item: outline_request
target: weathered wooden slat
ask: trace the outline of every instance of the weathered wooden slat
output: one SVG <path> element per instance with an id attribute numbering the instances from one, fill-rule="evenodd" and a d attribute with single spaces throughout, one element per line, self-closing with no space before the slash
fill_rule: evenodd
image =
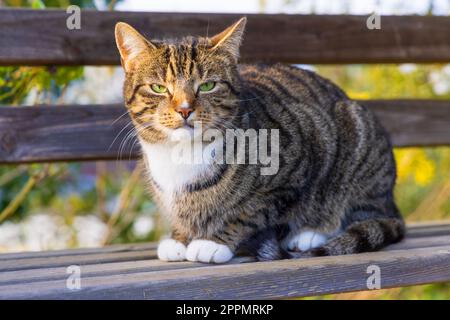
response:
<path id="1" fill-rule="evenodd" d="M 0 163 L 33 162 L 61 160 L 66 161 L 75 160 L 121 159 L 137 158 L 137 149 L 130 155 L 130 146 L 133 140 L 129 140 L 119 152 L 121 144 L 133 128 L 129 118 L 125 113 L 125 109 L 117 106 L 96 105 L 94 106 L 68 106 L 50 107 L 46 106 L 32 107 L 0 107 Z"/>
<path id="2" fill-rule="evenodd" d="M 402 100 L 373 100 L 359 101 L 363 104 L 373 109 L 381 121 L 383 125 L 391 135 L 394 146 L 425 146 L 450 145 L 450 101 L 446 100 L 416 100 L 404 99 Z"/>
<path id="3" fill-rule="evenodd" d="M 0 260 L 0 272 L 19 270 L 45 268 L 62 266 L 66 267 L 73 264 L 80 265 L 94 264 L 112 262 L 113 262 L 145 260 L 156 259 L 156 250 L 142 250 L 144 251 L 116 252 L 101 253 L 86 255 L 60 256 L 43 257 L 24 259 L 16 259 Z"/>
<path id="4" fill-rule="evenodd" d="M 142 272 L 129 274 L 125 277 L 121 275 L 113 275 L 81 278 L 81 290 L 73 291 L 66 288 L 66 280 L 59 280 L 6 285 L 1 287 L 0 299 L 152 299 L 255 299 L 296 297 L 329 293 L 367 290 L 368 266 L 377 265 L 381 271 L 381 287 L 384 288 L 450 281 L 450 245 L 440 247 L 369 253 L 345 256 L 287 260 L 268 262 L 244 263 L 237 268 L 233 265 L 225 265 L 210 267 L 169 270 L 157 272 Z"/>
<path id="5" fill-rule="evenodd" d="M 383 251 L 405 250 L 410 249 L 424 248 L 428 248 L 440 246 L 450 245 L 450 233 L 448 232 L 444 235 L 435 236 L 419 237 L 407 237 L 402 241 L 398 243 L 390 245 L 382 250 Z"/>
<path id="6" fill-rule="evenodd" d="M 15 264 L 14 270 L 0 272 L 0 291 L 2 285 L 6 285 L 14 283 L 28 283 L 36 281 L 47 281 L 67 278 L 66 268 L 73 264 L 78 265 L 76 259 L 80 259 L 80 264 L 83 277 L 88 277 L 112 275 L 127 275 L 131 273 L 148 272 L 154 272 L 166 270 L 180 269 L 202 267 L 215 267 L 206 264 L 192 263 L 188 262 L 174 263 L 169 263 L 156 260 L 141 260 L 133 261 L 134 256 L 129 256 L 129 261 L 123 261 L 124 255 L 105 255 L 105 253 L 111 253 L 111 247 L 105 247 L 102 252 L 94 252 L 85 250 L 78 251 L 72 256 L 67 256 L 67 251 L 52 251 L 53 255 L 59 252 L 63 255 L 51 261 L 44 264 L 48 267 L 43 267 L 43 259 L 38 259 L 34 256 L 13 261 L 8 263 L 7 268 Z M 438 247 L 450 244 L 450 230 L 448 230 L 445 236 L 435 236 L 407 238 L 401 242 L 387 247 L 382 251 L 387 251 Z M 242 263 L 255 261 L 250 257 L 239 257 L 234 259 L 231 263 Z M 130 246 L 124 245 L 123 250 L 136 250 L 140 252 L 145 248 L 142 245 L 138 246 Z M 85 252 L 89 257 L 88 261 L 84 255 L 80 257 L 81 251 Z M 155 251 L 148 250 L 149 257 L 153 257 Z M 119 262 L 111 261 L 116 257 Z M 119 246 L 114 246 L 114 253 Z M 0 255 L 0 261 L 2 261 L 2 255 Z M 150 247 L 154 247 L 153 243 Z"/>
<path id="7" fill-rule="evenodd" d="M 90 264 L 81 266 L 81 272 L 83 277 L 90 277 L 112 275 L 120 274 L 125 276 L 130 273 L 149 272 L 155 272 L 167 270 L 207 267 L 213 267 L 215 266 L 202 263 L 195 263 L 186 261 L 182 262 L 170 263 L 154 259 L 151 260 L 143 260 L 133 261 L 115 262 L 96 264 Z M 62 279 L 67 279 L 67 266 L 57 267 L 38 269 L 30 269 L 14 271 L 0 272 L 0 291 L 2 286 L 17 283 L 27 283 L 39 281 L 46 281 Z M 236 257 L 228 264 L 236 264 L 254 262 L 254 259 L 250 257 Z"/>
<path id="8" fill-rule="evenodd" d="M 427 16 L 383 16 L 381 20 L 381 30 L 369 30 L 366 25 L 367 16 L 360 16 L 257 14 L 247 14 L 248 22 L 242 52 L 243 61 L 279 61 L 293 63 L 374 63 L 397 62 L 450 62 L 450 21 L 449 17 Z M 119 60 L 113 34 L 115 23 L 119 21 L 128 22 L 150 38 L 179 37 L 189 35 L 211 35 L 218 32 L 244 14 L 227 14 L 167 13 L 131 12 L 109 12 L 83 11 L 81 17 L 81 30 L 69 30 L 66 26 L 67 14 L 61 10 L 32 10 L 2 9 L 0 13 L 0 65 L 107 65 L 118 64 Z"/>
<path id="9" fill-rule="evenodd" d="M 105 247 L 87 248 L 80 248 L 70 249 L 56 250 L 42 251 L 22 252 L 0 253 L 0 261 L 5 260 L 17 259 L 40 258 L 68 256 L 86 255 L 108 253 L 128 252 L 135 251 L 154 250 L 158 247 L 156 243 L 135 243 L 133 244 L 124 244 L 110 245 Z"/>
<path id="10" fill-rule="evenodd" d="M 17 107 L 0 107 L 0 164 L 7 164 L 51 161 L 136 159 L 139 155 L 139 147 L 132 137 L 125 139 L 133 129 L 128 115 L 123 115 L 126 109 L 117 105 L 93 105 L 91 106 L 61 106 Z M 450 145 L 450 101 L 424 100 L 369 100 L 360 102 L 374 110 L 391 135 L 394 146 Z"/>
<path id="11" fill-rule="evenodd" d="M 442 221 L 438 224 L 427 224 L 423 223 L 417 224 L 408 224 L 407 236 L 408 238 L 433 236 L 448 235 L 450 234 L 450 222 Z"/>
<path id="12" fill-rule="evenodd" d="M 160 271 L 204 267 L 216 267 L 214 265 L 186 262 L 168 263 L 154 259 L 147 260 L 100 263 L 91 259 L 89 262 L 94 264 L 85 264 L 81 265 L 81 270 L 83 278 L 90 277 L 112 275 L 122 275 L 126 276 L 131 273 L 150 272 L 156 272 Z M 77 265 L 73 260 L 64 266 L 60 266 L 60 261 L 57 262 L 57 266 L 46 268 L 5 271 L 0 272 L 0 291 L 2 286 L 17 283 L 27 283 L 39 281 L 47 281 L 63 279 L 67 279 L 67 268 L 71 263 Z M 450 244 L 450 235 L 438 237 L 430 237 L 423 239 L 407 239 L 399 244 L 391 245 L 382 251 L 404 250 L 407 249 L 430 248 L 444 246 Z M 237 257 L 228 264 L 236 264 L 254 262 L 254 258 L 250 257 Z M 18 261 L 18 266 L 24 261 L 26 260 Z"/>
<path id="13" fill-rule="evenodd" d="M 184 262 L 172 263 L 168 263 L 154 259 L 152 260 L 145 260 L 118 262 L 87 265 L 81 267 L 82 276 L 87 277 L 111 275 L 115 275 L 120 274 L 126 276 L 131 273 L 146 272 L 153 272 L 165 270 L 199 267 L 206 267 L 209 265 L 198 263 Z M 0 272 L 0 291 L 2 286 L 17 283 L 27 283 L 39 281 L 46 281 L 63 279 L 67 279 L 67 266 L 39 269 L 30 269 L 15 271 Z"/>
<path id="14" fill-rule="evenodd" d="M 408 222 L 408 229 L 411 230 L 427 229 L 437 227 L 449 228 L 450 226 L 450 220 L 446 219 L 448 220 L 440 220 L 424 221 L 412 222 Z"/>

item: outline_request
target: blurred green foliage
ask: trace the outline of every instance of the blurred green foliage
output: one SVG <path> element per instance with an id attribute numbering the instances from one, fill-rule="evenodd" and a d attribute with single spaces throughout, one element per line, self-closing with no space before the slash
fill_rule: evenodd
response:
<path id="1" fill-rule="evenodd" d="M 36 91 L 36 97 L 32 104 L 39 104 L 55 102 L 56 98 L 60 97 L 67 85 L 75 80 L 82 79 L 83 73 L 83 67 L 11 67 L 0 67 L 0 104 L 17 105 L 22 104 L 31 91 Z"/>

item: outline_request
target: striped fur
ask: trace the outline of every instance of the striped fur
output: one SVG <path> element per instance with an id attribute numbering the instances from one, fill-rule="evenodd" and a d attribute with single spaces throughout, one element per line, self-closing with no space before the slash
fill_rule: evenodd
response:
<path id="1" fill-rule="evenodd" d="M 158 152 L 143 154 L 148 168 L 149 184 L 162 211 L 166 212 L 172 224 L 172 238 L 186 245 L 196 239 L 208 239 L 226 245 L 234 252 L 247 251 L 263 260 L 312 255 L 335 255 L 377 250 L 386 245 L 400 240 L 404 233 L 404 225 L 393 199 L 396 171 L 391 145 L 385 132 L 375 117 L 369 110 L 348 98 L 343 91 L 327 80 L 310 71 L 282 64 L 238 65 L 239 48 L 245 23 L 244 18 L 215 37 L 189 37 L 175 41 L 147 41 L 129 26 L 122 23 L 116 27 L 116 37 L 126 75 L 124 97 L 131 118 L 138 132 L 142 145 L 170 145 L 170 136 L 180 127 L 193 125 L 193 121 L 201 121 L 204 128 L 280 129 L 280 169 L 276 175 L 262 177 L 259 165 L 210 165 L 205 168 L 187 167 L 181 170 L 159 159 Z M 287 252 L 282 241 L 305 230 L 312 230 L 329 236 L 329 240 L 322 246 L 298 253 Z M 175 189 L 164 189 L 164 181 L 156 181 L 160 175 L 150 170 L 156 166 L 152 161 L 163 162 L 162 170 L 179 175 L 189 174 Z M 207 81 L 216 81 L 216 88 L 209 94 L 199 94 L 198 85 Z M 183 104 L 190 106 L 194 111 L 186 123 L 176 110 Z M 153 94 L 149 86 L 153 83 L 162 84 L 168 88 L 169 93 L 162 95 Z"/>

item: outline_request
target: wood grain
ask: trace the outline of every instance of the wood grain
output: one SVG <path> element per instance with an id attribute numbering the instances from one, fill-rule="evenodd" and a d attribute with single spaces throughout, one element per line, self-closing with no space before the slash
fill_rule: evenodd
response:
<path id="1" fill-rule="evenodd" d="M 0 272 L 12 271 L 16 270 L 35 269 L 62 266 L 66 267 L 73 264 L 80 265 L 94 264 L 112 262 L 148 260 L 156 258 L 156 250 L 142 250 L 140 251 L 110 252 L 101 253 L 86 255 L 55 256 L 30 258 L 26 259 L 14 259 L 0 260 Z"/>
<path id="2" fill-rule="evenodd" d="M 450 145 L 450 100 L 426 100 L 398 99 L 396 100 L 368 100 L 360 101 L 361 104 L 365 105 L 374 110 L 383 125 L 391 135 L 392 141 L 395 146 L 425 146 Z"/>
<path id="3" fill-rule="evenodd" d="M 197 267 L 207 267 L 206 264 L 186 262 L 170 263 L 154 259 L 152 260 L 148 260 L 126 261 L 83 265 L 81 269 L 83 277 L 91 277 L 98 276 L 115 275 L 119 274 L 125 276 L 130 273 L 147 272 L 155 272 L 165 270 L 179 269 Z M 57 266 L 49 268 L 31 269 L 8 271 L 0 273 L 0 288 L 5 285 L 36 282 L 55 280 L 67 279 L 67 268 L 70 264 L 62 266 Z"/>
<path id="4" fill-rule="evenodd" d="M 210 267 L 210 265 L 201 263 L 195 263 L 186 261 L 173 263 L 162 261 L 155 259 L 149 260 L 125 261 L 116 262 L 98 263 L 82 265 L 81 269 L 83 277 L 91 277 L 98 276 L 115 275 L 119 274 L 125 276 L 130 273 L 151 272 L 157 272 L 167 270 L 206 267 Z M 54 280 L 67 279 L 67 269 L 68 265 L 64 266 L 58 266 L 46 268 L 17 270 L 0 272 L 0 287 L 6 285 L 17 283 L 26 283 L 47 281 Z M 236 264 L 254 262 L 251 257 L 239 257 L 234 259 L 228 264 Z"/>
<path id="5" fill-rule="evenodd" d="M 109 286 L 108 278 L 116 279 L 120 290 L 132 290 L 135 297 L 148 298 L 153 296 L 143 288 L 135 289 L 134 278 L 140 279 L 144 273 L 148 278 L 157 279 L 166 277 L 168 271 L 190 270 L 195 277 L 199 268 L 213 269 L 222 272 L 224 267 L 234 266 L 233 273 L 243 268 L 243 263 L 255 262 L 252 257 L 240 257 L 233 259 L 230 263 L 221 266 L 187 262 L 173 263 L 162 262 L 154 259 L 154 244 L 132 244 L 128 245 L 117 245 L 103 248 L 89 249 L 63 250 L 39 253 L 4 254 L 0 255 L 0 268 L 4 268 L 0 274 L 0 292 L 7 292 L 11 288 L 31 288 L 41 286 L 45 290 L 48 285 L 51 292 L 57 285 L 61 286 L 68 277 L 66 268 L 73 264 L 81 266 L 83 284 L 91 282 L 102 283 L 98 288 L 94 284 L 91 289 L 97 293 L 89 298 L 106 298 L 117 297 L 116 293 L 111 296 L 111 292 L 105 292 L 103 286 Z M 422 254 L 424 249 L 439 252 L 444 248 L 448 248 L 450 241 L 450 226 L 447 222 L 442 224 L 442 229 L 438 230 L 437 225 L 423 224 L 418 226 L 408 227 L 408 236 L 404 241 L 387 247 L 381 252 L 374 254 L 369 253 L 365 254 L 366 258 L 371 257 L 373 264 L 377 264 L 381 261 L 403 256 L 408 252 L 412 259 L 411 254 Z M 342 263 L 344 258 L 346 264 L 352 265 L 352 260 L 347 257 L 327 257 L 318 259 L 296 260 L 301 264 L 301 268 L 326 268 L 330 265 Z M 17 291 L 14 297 L 35 298 L 40 296 L 28 296 L 28 291 L 20 293 Z M 428 235 L 420 234 L 414 237 L 409 235 L 420 230 L 429 231 Z M 173 281 L 178 283 L 179 279 L 175 277 L 165 284 L 170 288 Z M 353 261 L 360 262 L 361 255 L 353 255 Z M 338 281 L 338 285 L 341 285 L 340 272 L 334 275 Z M 281 278 L 284 269 L 282 267 L 278 272 Z M 282 260 L 271 264 L 285 264 Z M 12 297 L 6 293 L 1 298 Z M 234 294 L 240 294 L 238 289 Z M 70 298 L 62 295 L 61 298 Z M 385 275 L 385 269 L 381 275 Z M 442 234 L 445 228 L 446 233 Z"/>
<path id="6" fill-rule="evenodd" d="M 52 161 L 95 160 L 123 160 L 138 159 L 140 151 L 139 146 L 132 137 L 126 141 L 126 135 L 133 131 L 128 115 L 121 116 L 125 113 L 125 108 L 118 105 L 96 105 L 88 106 L 75 106 L 4 107 L 0 107 L 0 164 L 7 164 Z M 428 100 L 371 100 L 360 102 L 374 110 L 377 115 L 390 134 L 395 146 L 423 146 L 450 145 L 450 101 Z"/>
<path id="7" fill-rule="evenodd" d="M 365 26 L 368 16 L 330 15 L 321 15 L 247 14 L 248 22 L 242 52 L 242 61 L 276 61 L 292 63 L 355 63 L 418 62 L 450 62 L 450 18 L 442 16 L 382 16 L 380 30 L 370 30 Z M 66 26 L 67 13 L 61 10 L 2 9 L 0 13 L 0 65 L 112 65 L 119 64 L 119 57 L 115 46 L 113 33 L 115 22 L 122 21 L 130 23 L 150 38 L 179 37 L 189 35 L 211 35 L 221 30 L 245 14 L 238 14 L 121 12 L 103 12 L 84 10 L 81 16 L 81 30 L 69 30 Z"/>
<path id="8" fill-rule="evenodd" d="M 66 106 L 50 107 L 46 106 L 32 107 L 0 107 L 0 163 L 33 162 L 51 161 L 90 160 L 108 159 L 112 160 L 136 158 L 138 154 L 137 147 L 134 152 L 130 153 L 131 140 L 125 144 L 124 148 L 120 150 L 121 143 L 133 129 L 128 115 L 121 117 L 126 111 L 124 107 L 102 105 L 86 106 Z"/>
<path id="9" fill-rule="evenodd" d="M 7 285 L 15 283 L 28 283 L 38 281 L 46 281 L 63 279 L 67 279 L 67 267 L 73 264 L 82 266 L 81 268 L 83 277 L 88 277 L 112 275 L 127 275 L 131 273 L 147 272 L 204 267 L 214 267 L 206 264 L 187 262 L 168 263 L 154 259 L 122 261 L 123 256 L 117 256 L 117 261 L 105 262 L 104 255 L 96 254 L 97 259 L 91 259 L 87 260 L 82 257 L 78 265 L 72 256 L 55 260 L 45 266 L 40 265 L 36 266 L 36 259 L 30 258 L 19 261 L 14 261 L 18 266 L 13 270 L 0 272 L 0 290 L 2 285 Z M 429 237 L 422 239 L 417 238 L 407 239 L 399 243 L 387 247 L 382 251 L 387 251 L 438 247 L 450 244 L 450 232 L 445 236 L 439 236 Z M 251 257 L 236 257 L 228 264 L 236 264 L 254 262 L 255 260 Z M 31 259 L 34 263 L 34 268 L 30 269 L 22 269 L 23 265 L 30 266 L 28 259 Z M 108 252 L 106 246 L 104 253 Z M 67 261 L 64 263 L 60 262 Z"/>
<path id="10" fill-rule="evenodd" d="M 68 249 L 60 250 L 37 251 L 29 252 L 24 252 L 4 253 L 0 254 L 0 261 L 5 260 L 18 259 L 41 258 L 45 258 L 59 256 L 57 257 L 68 256 L 82 255 L 84 256 L 93 254 L 104 253 L 112 253 L 123 252 L 152 250 L 154 251 L 157 247 L 157 243 L 137 243 L 133 244 L 122 244 L 110 245 L 105 247 L 87 248 Z"/>
<path id="11" fill-rule="evenodd" d="M 0 287 L 0 299 L 7 299 L 261 299 L 294 297 L 361 290 L 367 290 L 367 266 L 376 265 L 381 269 L 381 287 L 386 288 L 427 283 L 450 281 L 450 245 L 440 247 L 380 252 L 334 257 L 286 260 L 270 262 L 243 263 L 238 266 L 232 265 L 224 265 L 207 267 L 169 270 L 154 272 L 140 272 L 123 275 L 111 275 L 82 278 L 82 289 L 77 291 L 67 289 L 65 279 L 47 281 L 5 285 Z"/>
<path id="12" fill-rule="evenodd" d="M 440 221 L 438 225 L 434 223 L 432 224 L 423 223 L 417 224 L 408 223 L 407 236 L 408 238 L 433 236 L 448 235 L 450 234 L 450 223 L 447 221 Z"/>

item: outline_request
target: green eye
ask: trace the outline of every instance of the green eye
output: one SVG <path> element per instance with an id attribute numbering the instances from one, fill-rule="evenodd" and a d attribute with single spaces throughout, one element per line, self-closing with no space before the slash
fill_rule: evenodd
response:
<path id="1" fill-rule="evenodd" d="M 151 88 L 155 93 L 163 93 L 167 92 L 167 87 L 163 86 L 164 85 L 153 84 L 152 83 Z"/>
<path id="2" fill-rule="evenodd" d="M 208 92 L 210 91 L 215 87 L 216 83 L 212 81 L 204 83 L 199 86 L 199 90 L 202 92 Z"/>

